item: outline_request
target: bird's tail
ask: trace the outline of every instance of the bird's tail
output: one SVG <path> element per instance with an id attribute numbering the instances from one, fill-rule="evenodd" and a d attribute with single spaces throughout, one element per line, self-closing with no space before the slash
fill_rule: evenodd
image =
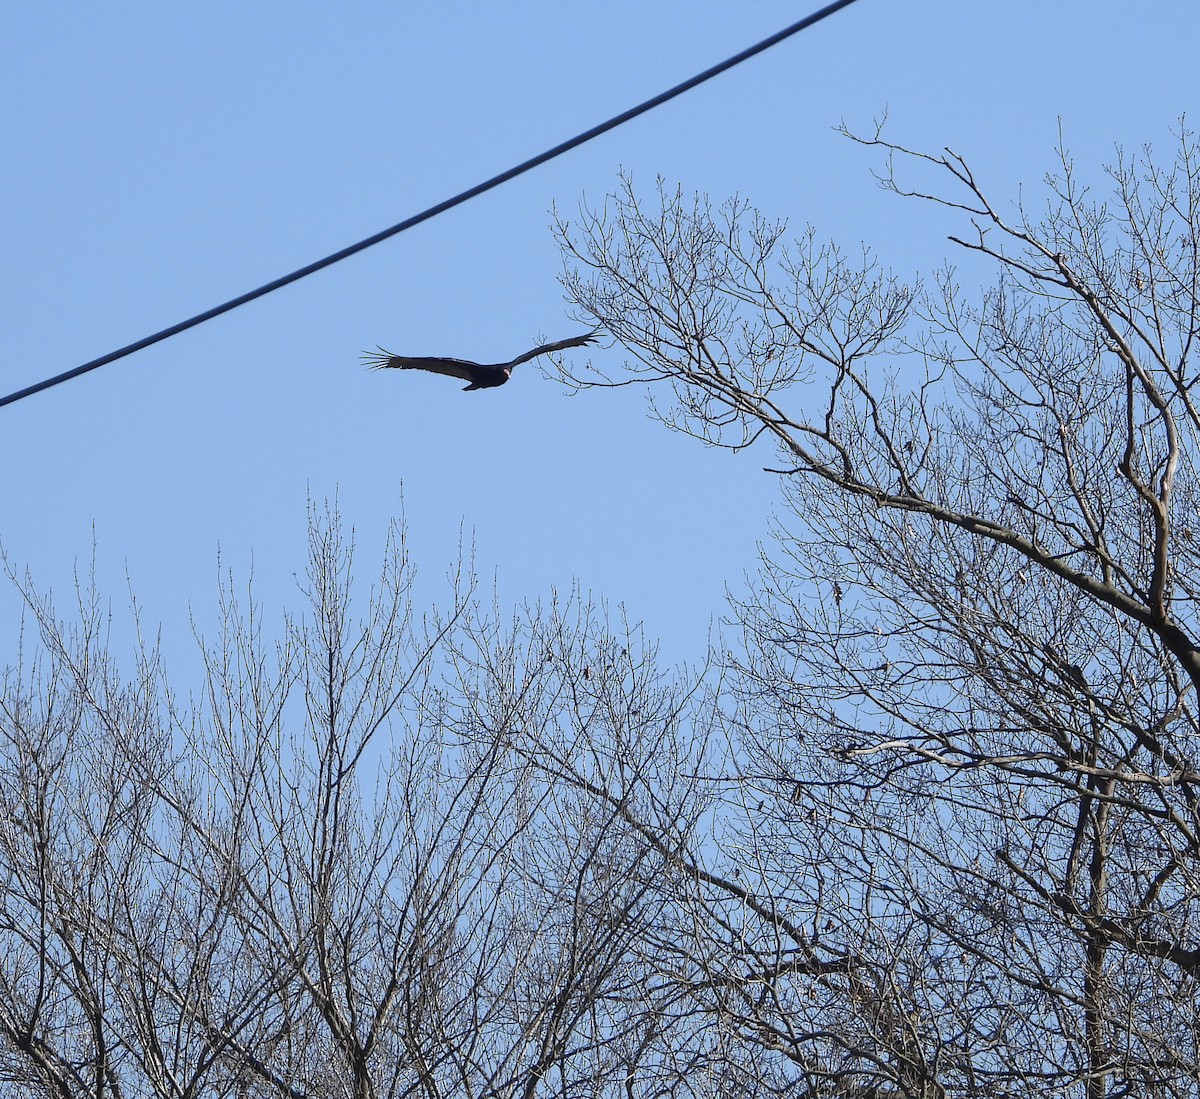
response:
<path id="1" fill-rule="evenodd" d="M 377 347 L 374 351 L 367 351 L 362 353 L 361 358 L 366 367 L 374 369 L 380 369 L 390 367 L 393 355 L 381 347 Z"/>

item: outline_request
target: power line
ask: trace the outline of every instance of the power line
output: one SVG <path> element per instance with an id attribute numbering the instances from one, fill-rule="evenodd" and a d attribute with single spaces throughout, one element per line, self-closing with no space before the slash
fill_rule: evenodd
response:
<path id="1" fill-rule="evenodd" d="M 160 331 L 67 371 L 0 398 L 0 408 L 99 368 L 224 314 L 335 264 L 437 216 L 541 165 L 659 106 L 759 54 L 855 2 L 851 0 L 836 0 L 756 44 L 634 107 L 409 218 L 318 260 Z"/>

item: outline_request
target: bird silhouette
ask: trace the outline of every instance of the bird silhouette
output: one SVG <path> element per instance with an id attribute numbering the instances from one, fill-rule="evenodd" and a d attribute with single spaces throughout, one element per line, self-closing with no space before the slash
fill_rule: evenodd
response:
<path id="1" fill-rule="evenodd" d="M 467 360 L 449 357 L 415 356 L 394 355 L 382 348 L 364 353 L 363 358 L 367 365 L 376 369 L 419 369 L 457 378 L 467 381 L 464 391 L 492 388 L 505 384 L 510 378 L 515 367 L 541 355 L 594 343 L 597 338 L 597 331 L 586 334 L 540 345 L 507 362 L 495 364 L 482 364 Z"/>

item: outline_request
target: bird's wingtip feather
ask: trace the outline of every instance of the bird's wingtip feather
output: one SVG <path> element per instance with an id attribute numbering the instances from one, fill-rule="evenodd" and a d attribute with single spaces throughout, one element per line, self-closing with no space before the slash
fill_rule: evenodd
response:
<path id="1" fill-rule="evenodd" d="M 374 351 L 364 351 L 360 357 L 366 367 L 373 369 L 380 369 L 388 367 L 392 357 L 391 353 L 382 348 L 377 346 Z"/>

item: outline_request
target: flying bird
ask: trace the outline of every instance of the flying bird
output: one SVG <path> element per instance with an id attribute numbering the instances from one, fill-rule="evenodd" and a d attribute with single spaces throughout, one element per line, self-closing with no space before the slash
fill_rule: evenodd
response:
<path id="1" fill-rule="evenodd" d="M 597 338 L 597 330 L 587 334 L 540 345 L 507 362 L 495 364 L 483 364 L 451 357 L 409 356 L 394 355 L 382 348 L 364 353 L 363 359 L 371 368 L 419 369 L 458 378 L 468 382 L 463 391 L 484 389 L 503 385 L 510 379 L 513 369 L 518 365 L 545 354 L 594 343 Z"/>

